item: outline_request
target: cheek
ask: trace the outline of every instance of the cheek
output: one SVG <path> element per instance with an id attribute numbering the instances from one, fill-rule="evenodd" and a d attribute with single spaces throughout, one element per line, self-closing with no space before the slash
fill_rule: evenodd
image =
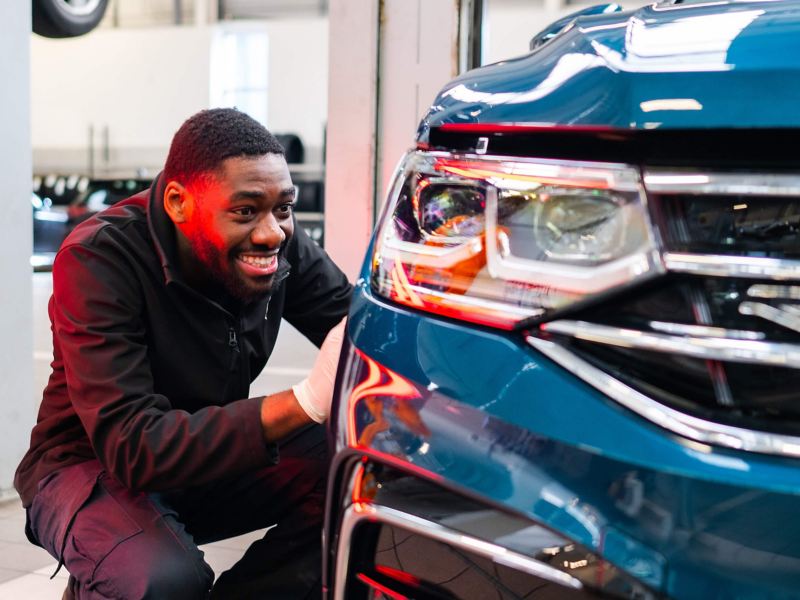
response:
<path id="1" fill-rule="evenodd" d="M 228 243 L 225 229 L 221 223 L 216 222 L 210 218 L 205 218 L 201 224 L 200 231 L 201 235 L 204 237 L 205 243 L 221 250 L 227 247 Z"/>
<path id="2" fill-rule="evenodd" d="M 288 221 L 280 225 L 280 227 L 283 232 L 285 236 L 287 241 L 293 236 L 294 230 L 294 226 L 293 222 L 290 218 Z"/>

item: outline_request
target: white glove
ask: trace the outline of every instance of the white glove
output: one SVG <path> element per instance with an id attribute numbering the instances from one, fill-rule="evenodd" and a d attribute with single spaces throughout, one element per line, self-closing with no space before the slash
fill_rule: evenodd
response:
<path id="1" fill-rule="evenodd" d="M 302 409 L 307 413 L 310 418 L 318 423 L 324 422 L 329 416 L 332 400 L 335 377 L 346 326 L 346 316 L 328 334 L 321 347 L 315 362 L 307 378 L 292 387 L 295 396 Z"/>

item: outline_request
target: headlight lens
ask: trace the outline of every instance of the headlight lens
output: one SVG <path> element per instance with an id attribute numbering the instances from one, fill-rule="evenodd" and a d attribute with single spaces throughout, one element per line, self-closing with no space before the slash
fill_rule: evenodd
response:
<path id="1" fill-rule="evenodd" d="M 579 300 L 624 285 L 658 271 L 660 264 L 647 214 L 639 171 L 626 165 L 539 160 L 510 160 L 487 157 L 458 157 L 446 153 L 412 152 L 405 157 L 395 178 L 385 216 L 379 228 L 373 260 L 372 283 L 375 292 L 405 305 L 510 330 L 521 320 L 541 316 Z"/>

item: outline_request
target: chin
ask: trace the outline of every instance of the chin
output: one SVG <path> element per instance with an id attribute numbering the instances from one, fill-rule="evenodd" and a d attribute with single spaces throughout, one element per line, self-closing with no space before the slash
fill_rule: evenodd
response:
<path id="1" fill-rule="evenodd" d="M 273 289 L 274 275 L 275 274 L 263 277 L 257 284 L 252 281 L 247 281 L 238 279 L 233 286 L 226 286 L 230 294 L 234 297 L 246 303 L 253 302 L 270 293 Z"/>

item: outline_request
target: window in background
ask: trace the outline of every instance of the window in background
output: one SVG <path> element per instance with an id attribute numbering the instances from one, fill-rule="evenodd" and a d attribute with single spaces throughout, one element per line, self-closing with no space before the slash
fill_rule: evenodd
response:
<path id="1" fill-rule="evenodd" d="M 268 101 L 268 59 L 269 53 L 268 36 L 265 30 L 236 27 L 219 31 L 212 45 L 210 98 L 212 107 L 235 107 L 249 115 L 267 127 Z"/>

